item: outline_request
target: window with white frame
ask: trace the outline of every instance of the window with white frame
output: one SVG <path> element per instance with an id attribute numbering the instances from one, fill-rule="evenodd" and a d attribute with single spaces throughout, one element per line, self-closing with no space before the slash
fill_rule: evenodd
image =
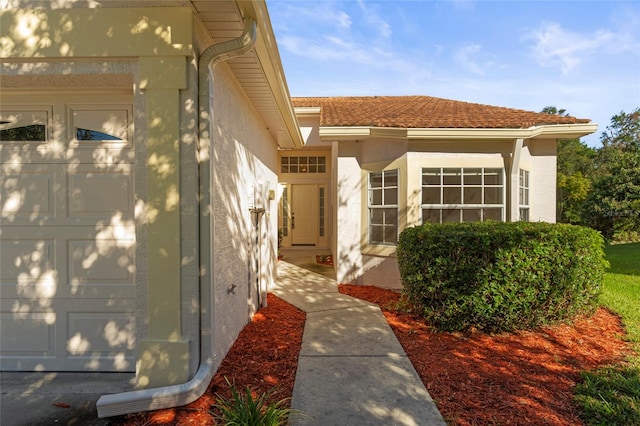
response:
<path id="1" fill-rule="evenodd" d="M 281 156 L 281 173 L 293 173 L 297 174 L 318 173 L 326 173 L 326 156 Z"/>
<path id="2" fill-rule="evenodd" d="M 397 244 L 398 236 L 398 205 L 399 179 L 398 170 L 387 170 L 385 171 L 369 173 L 368 190 L 369 232 L 369 244 L 384 244 L 393 245 Z"/>
<path id="3" fill-rule="evenodd" d="M 504 198 L 504 170 L 500 168 L 422 168 L 422 218 L 423 222 L 441 223 L 446 222 L 471 222 L 491 220 L 503 221 L 505 211 Z"/>
<path id="4" fill-rule="evenodd" d="M 519 171 L 519 221 L 529 221 L 529 171 L 521 169 Z"/>

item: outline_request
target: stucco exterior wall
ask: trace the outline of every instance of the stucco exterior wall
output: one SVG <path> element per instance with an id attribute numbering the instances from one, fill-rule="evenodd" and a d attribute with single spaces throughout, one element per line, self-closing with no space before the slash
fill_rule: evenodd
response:
<path id="1" fill-rule="evenodd" d="M 258 114 L 246 98 L 225 63 L 215 66 L 213 81 L 212 114 L 211 178 L 212 192 L 212 246 L 211 254 L 214 306 L 213 319 L 215 350 L 214 362 L 219 365 L 241 330 L 257 309 L 258 299 L 256 285 L 256 274 L 258 274 L 263 288 L 271 287 L 275 279 L 276 257 L 277 202 L 269 200 L 268 191 L 277 189 L 277 146 Z M 252 205 L 265 208 L 266 212 L 259 220 L 259 230 L 260 250 L 256 248 L 255 216 L 249 212 Z M 256 261 L 260 270 L 256 272 Z"/>
<path id="2" fill-rule="evenodd" d="M 479 167 L 500 168 L 504 170 L 504 190 L 505 220 L 509 219 L 509 172 L 512 160 L 513 141 L 417 141 L 407 142 L 392 140 L 372 140 L 355 142 L 339 141 L 339 151 L 336 163 L 336 172 L 338 188 L 336 230 L 337 277 L 339 282 L 347 282 L 391 288 L 402 288 L 394 246 L 368 245 L 367 224 L 367 174 L 372 171 L 395 169 L 400 170 L 399 207 L 399 232 L 407 226 L 416 226 L 422 223 L 421 202 L 421 171 L 423 167 Z M 532 221 L 555 222 L 555 140 L 525 142 L 521 156 L 521 167 L 530 171 L 530 201 Z"/>
<path id="3" fill-rule="evenodd" d="M 137 373 L 139 386 L 153 387 L 182 382 L 196 369 L 197 357 L 191 357 L 199 339 L 197 331 L 197 313 L 193 312 L 192 299 L 197 293 L 196 224 L 191 217 L 190 206 L 197 202 L 195 162 L 194 130 L 181 126 L 181 119 L 192 121 L 197 117 L 193 107 L 193 86 L 187 87 L 187 62 L 193 85 L 192 14 L 190 8 L 127 8 L 56 10 L 34 9 L 10 9 L 1 12 L 0 56 L 3 60 L 3 76 L 7 75 L 9 85 L 12 73 L 28 82 L 58 89 L 114 87 L 119 80 L 127 81 L 134 94 L 135 144 L 136 150 L 136 275 Z M 6 58 L 20 58 L 19 62 L 13 63 Z"/>
<path id="4" fill-rule="evenodd" d="M 557 159 L 556 154 L 557 144 L 556 140 L 537 140 L 526 144 L 523 150 L 523 156 L 522 161 L 524 165 L 530 164 L 530 222 L 540 221 L 556 223 L 556 191 Z"/>
<path id="5" fill-rule="evenodd" d="M 361 222 L 361 212 L 363 207 L 361 203 L 362 183 L 360 166 L 358 162 L 359 152 L 359 146 L 355 143 L 340 143 L 339 152 L 335 169 L 337 183 L 335 208 L 337 212 L 335 226 L 336 238 L 335 259 L 337 281 L 341 283 L 350 283 L 361 277 L 363 270 L 361 244 L 362 233 L 366 231 L 366 225 Z"/>

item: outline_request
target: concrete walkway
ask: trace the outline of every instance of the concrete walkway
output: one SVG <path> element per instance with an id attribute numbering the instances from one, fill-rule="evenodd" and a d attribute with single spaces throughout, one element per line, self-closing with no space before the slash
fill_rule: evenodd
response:
<path id="1" fill-rule="evenodd" d="M 293 425 L 359 425 L 447 425 L 377 305 L 339 293 L 336 281 L 281 260 L 278 265 L 278 278 L 273 293 L 307 313 L 306 321 L 292 400 L 292 408 L 302 411 L 311 418 L 302 417 L 292 420 Z"/>

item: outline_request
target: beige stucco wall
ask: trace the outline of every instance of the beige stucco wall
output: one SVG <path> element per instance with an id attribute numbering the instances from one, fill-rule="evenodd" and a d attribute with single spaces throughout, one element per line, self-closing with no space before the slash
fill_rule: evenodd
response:
<path id="1" fill-rule="evenodd" d="M 557 166 L 556 148 L 557 144 L 556 140 L 536 140 L 525 144 L 523 150 L 522 163 L 524 168 L 530 170 L 530 221 L 540 221 L 556 223 L 556 188 Z"/>
<path id="2" fill-rule="evenodd" d="M 256 272 L 263 288 L 271 288 L 275 279 L 276 267 L 277 201 L 268 199 L 268 190 L 277 190 L 277 146 L 257 113 L 245 96 L 225 64 L 220 64 L 214 68 L 212 107 L 212 139 L 210 168 L 211 172 L 212 208 L 211 224 L 212 234 L 211 262 L 213 269 L 212 280 L 214 303 L 213 319 L 216 367 L 222 360 L 243 327 L 257 308 Z M 260 251 L 256 249 L 255 242 L 256 234 L 254 218 L 249 209 L 252 203 L 257 207 L 265 207 L 266 213 L 260 219 L 259 238 L 261 242 Z M 260 270 L 256 271 L 256 255 Z"/>
<path id="3" fill-rule="evenodd" d="M 136 186 L 136 278 L 137 372 L 138 384 L 144 388 L 184 382 L 195 370 L 198 360 L 192 356 L 198 342 L 197 315 L 193 311 L 193 297 L 197 297 L 198 264 L 194 254 L 197 250 L 196 224 L 188 211 L 196 201 L 194 129 L 181 128 L 181 119 L 194 120 L 197 114 L 187 107 L 193 104 L 193 87 L 186 91 L 188 74 L 193 84 L 192 13 L 189 8 L 135 8 L 31 10 L 25 8 L 0 11 L 0 55 L 3 59 L 3 73 L 46 84 L 47 79 L 57 79 L 63 87 L 76 88 L 108 87 L 119 79 L 128 79 L 134 98 L 135 135 L 137 161 Z"/>
<path id="4" fill-rule="evenodd" d="M 338 262 L 336 268 L 338 281 L 400 289 L 401 286 L 394 246 L 367 245 L 367 174 L 372 171 L 400 169 L 399 205 L 399 230 L 421 224 L 421 171 L 423 167 L 488 167 L 505 169 L 505 220 L 508 220 L 509 174 L 512 159 L 513 141 L 413 141 L 409 143 L 395 140 L 373 140 L 353 142 L 340 141 L 335 173 L 338 185 L 335 252 Z M 543 141 L 526 142 L 521 155 L 521 167 L 530 171 L 531 190 L 530 199 L 532 220 L 555 222 L 555 141 Z"/>

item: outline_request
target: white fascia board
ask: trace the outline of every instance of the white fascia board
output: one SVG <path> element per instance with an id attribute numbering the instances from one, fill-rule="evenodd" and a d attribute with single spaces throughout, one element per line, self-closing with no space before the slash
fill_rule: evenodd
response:
<path id="1" fill-rule="evenodd" d="M 445 128 L 407 129 L 407 139 L 412 140 L 437 139 L 441 140 L 452 139 L 501 140 L 546 138 L 547 139 L 561 139 L 578 138 L 593 133 L 597 130 L 598 125 L 593 123 L 580 123 L 576 124 L 548 125 L 536 126 L 524 129 L 501 129 L 471 128 L 461 129 Z"/>
<path id="2" fill-rule="evenodd" d="M 321 107 L 294 107 L 295 112 L 297 116 L 301 116 L 318 115 L 321 113 Z"/>
<path id="3" fill-rule="evenodd" d="M 407 139 L 407 129 L 403 128 L 371 127 L 373 126 L 342 126 L 340 127 L 320 127 L 319 134 L 321 138 L 330 138 L 334 140 L 344 140 L 357 139 L 365 137 L 376 138 L 399 139 Z"/>
<path id="4" fill-rule="evenodd" d="M 369 137 L 376 138 L 418 140 L 498 140 L 531 139 L 539 138 L 544 139 L 566 139 L 577 138 L 594 133 L 599 126 L 594 123 L 581 123 L 575 124 L 546 125 L 520 129 L 466 128 L 392 128 L 361 126 L 321 127 L 319 133 L 321 138 L 330 138 L 334 140 L 350 140 Z"/>

